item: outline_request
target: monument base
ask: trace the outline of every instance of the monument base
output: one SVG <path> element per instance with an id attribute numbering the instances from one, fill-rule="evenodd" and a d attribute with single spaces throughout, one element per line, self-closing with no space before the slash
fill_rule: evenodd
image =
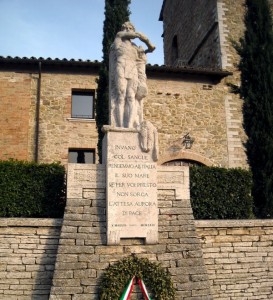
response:
<path id="1" fill-rule="evenodd" d="M 157 193 L 157 165 L 153 158 L 153 151 L 144 152 L 141 147 L 142 138 L 138 131 L 134 129 L 130 129 L 106 127 L 106 131 L 103 141 L 103 162 L 106 168 L 106 186 L 107 238 L 107 245 L 119 245 L 120 239 L 137 238 L 144 238 L 146 244 L 156 244 L 158 241 L 158 216 Z"/>
<path id="2" fill-rule="evenodd" d="M 107 246 L 106 213 L 105 178 L 105 165 L 68 164 L 67 192 L 67 201 L 59 243 L 53 280 L 50 296 L 50 300 L 100 299 L 98 288 L 101 276 L 106 268 L 112 263 L 132 254 L 147 258 L 152 261 L 159 263 L 167 269 L 177 291 L 175 299 L 180 300 L 212 299 L 208 277 L 202 254 L 200 241 L 196 233 L 189 195 L 189 167 L 157 166 L 157 183 L 158 223 L 158 242 L 154 245 L 143 245 L 143 239 L 134 238 L 128 239 L 121 239 L 119 245 Z M 149 290 L 149 283 L 145 283 Z"/>

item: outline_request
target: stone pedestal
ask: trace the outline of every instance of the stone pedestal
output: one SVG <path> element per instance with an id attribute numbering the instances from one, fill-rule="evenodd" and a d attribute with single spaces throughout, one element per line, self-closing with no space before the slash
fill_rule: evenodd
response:
<path id="1" fill-rule="evenodd" d="M 103 162 L 106 168 L 106 188 L 107 236 L 107 245 L 119 245 L 120 239 L 131 238 L 144 238 L 146 244 L 156 244 L 158 240 L 158 216 L 157 193 L 157 164 L 153 161 L 152 151 L 148 152 L 143 152 L 141 145 L 140 136 L 137 130 L 130 129 L 106 127 L 106 131 L 103 143 Z"/>
<path id="2" fill-rule="evenodd" d="M 73 300 L 100 299 L 98 287 L 104 270 L 112 263 L 132 254 L 143 257 L 161 264 L 170 272 L 172 280 L 177 291 L 175 300 L 181 300 L 212 299 L 207 272 L 202 256 L 201 245 L 195 230 L 189 195 L 189 167 L 157 166 L 157 173 L 158 237 L 158 243 L 153 245 L 146 245 L 144 239 L 134 238 L 127 239 L 121 238 L 119 245 L 107 245 L 106 207 L 105 180 L 106 174 L 105 165 L 68 164 L 67 201 L 59 243 L 58 252 L 50 296 L 50 300 Z M 128 191 L 134 191 L 133 187 Z M 146 286 L 149 290 L 149 282 Z"/>

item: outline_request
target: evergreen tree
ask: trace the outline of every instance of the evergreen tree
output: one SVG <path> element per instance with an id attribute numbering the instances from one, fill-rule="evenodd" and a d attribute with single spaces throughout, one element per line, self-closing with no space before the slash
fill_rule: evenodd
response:
<path id="1" fill-rule="evenodd" d="M 241 57 L 239 65 L 239 69 L 241 72 L 241 86 L 239 90 L 240 95 L 243 100 L 243 125 L 248 138 L 246 144 L 246 152 L 248 160 L 253 176 L 253 194 L 256 212 L 256 216 L 264 218 L 273 217 L 273 58 L 273 46 L 272 23 L 269 4 L 267 0 L 246 0 L 245 31 L 244 37 L 240 40 L 240 44 L 237 50 Z"/>
<path id="2" fill-rule="evenodd" d="M 96 122 L 98 133 L 98 152 L 100 164 L 102 159 L 102 141 L 104 134 L 101 129 L 103 125 L 107 125 L 109 122 L 109 99 L 108 97 L 109 93 L 108 88 L 109 90 L 109 53 L 110 47 L 114 40 L 117 32 L 120 31 L 121 27 L 123 23 L 129 20 L 130 11 L 129 10 L 129 6 L 132 0 L 105 0 L 105 17 L 103 31 L 103 59 L 99 74 L 97 94 L 97 98 L 95 110 L 96 112 Z"/>

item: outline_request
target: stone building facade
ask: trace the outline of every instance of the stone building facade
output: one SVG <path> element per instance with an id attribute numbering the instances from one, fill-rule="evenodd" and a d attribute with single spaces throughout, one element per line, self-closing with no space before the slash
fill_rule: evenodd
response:
<path id="1" fill-rule="evenodd" d="M 99 63 L 65 61 L 32 59 L 5 58 L 1 60 L 1 70 L 0 74 L 1 88 L 1 99 L 0 103 L 1 109 L 5 113 L 5 117 L 0 120 L 2 132 L 0 144 L 1 159 L 7 159 L 11 158 L 27 160 L 35 160 L 46 163 L 59 161 L 65 164 L 68 160 L 68 153 L 69 149 L 95 149 L 97 144 L 97 135 L 94 117 L 88 119 L 71 117 L 72 97 L 73 91 L 90 91 L 94 93 L 97 87 L 96 81 Z M 41 67 L 39 72 L 39 63 Z"/>
<path id="2" fill-rule="evenodd" d="M 218 19 L 217 0 L 213 0 L 205 1 L 201 0 L 193 1 L 181 1 L 177 0 L 171 1 L 168 0 L 163 2 L 162 10 L 160 15 L 160 19 L 163 23 L 164 51 L 165 65 L 185 66 L 210 67 L 210 68 L 221 67 L 220 43 L 219 42 L 220 38 L 219 33 Z"/>
<path id="3" fill-rule="evenodd" d="M 246 139 L 242 125 L 242 101 L 229 91 L 228 83 L 239 84 L 240 74 L 236 68 L 239 58 L 232 45 L 233 40 L 237 41 L 243 34 L 244 29 L 243 18 L 245 10 L 244 0 L 199 0 L 193 1 L 163 0 L 160 18 L 163 24 L 165 66 L 147 66 L 147 72 L 149 93 L 144 102 L 145 119 L 151 121 L 158 128 L 160 153 L 159 165 L 173 161 L 178 164 L 183 161 L 227 167 L 239 167 L 248 168 L 243 144 Z M 99 63 L 90 61 L 77 61 L 0 57 L 0 109 L 6 113 L 1 120 L 0 159 L 12 158 L 45 162 L 59 161 L 64 164 L 68 163 L 70 151 L 83 149 L 94 154 L 96 163 L 97 132 L 94 118 L 74 118 L 71 113 L 73 91 L 83 92 L 92 91 L 95 102 Z M 188 133 L 195 141 L 190 149 L 186 149 L 182 139 Z M 42 67 L 39 74 L 39 63 Z"/>
<path id="4" fill-rule="evenodd" d="M 72 114 L 71 103 L 74 91 L 93 91 L 95 95 L 99 64 L 95 62 L 84 62 L 31 59 L 1 58 L 1 95 L 0 106 L 6 117 L 1 119 L 2 136 L 0 142 L 2 160 L 11 158 L 27 160 L 35 160 L 36 156 L 39 162 L 47 163 L 57 161 L 67 165 L 69 151 L 75 149 L 85 149 L 96 152 L 97 142 L 97 132 L 94 118 L 74 118 Z M 147 66 L 149 94 L 145 100 L 144 107 L 145 119 L 150 120 L 158 129 L 159 134 L 160 164 L 173 160 L 191 160 L 207 165 L 219 165 L 229 167 L 236 162 L 229 159 L 227 135 L 227 111 L 225 99 L 226 94 L 222 81 L 231 73 L 217 70 L 200 70 L 184 68 L 179 69 L 165 66 Z M 194 141 L 192 149 L 185 149 L 182 138 L 189 132 Z M 244 166 L 244 157 L 240 159 L 236 166 Z M 38 64 L 41 63 L 41 74 L 39 75 Z"/>
<path id="5" fill-rule="evenodd" d="M 198 0 L 192 1 L 168 0 L 164 0 L 162 6 L 159 18 L 163 23 L 164 57 L 165 61 L 165 65 L 176 67 L 191 67 L 197 69 L 203 68 L 220 69 L 233 73 L 221 81 L 215 88 L 222 92 L 223 98 L 219 97 L 218 100 L 225 108 L 226 132 L 226 143 L 228 150 L 227 161 L 224 165 L 229 167 L 246 166 L 244 146 L 243 145 L 246 138 L 242 125 L 242 102 L 237 95 L 230 92 L 227 84 L 230 83 L 240 85 L 240 74 L 237 68 L 239 58 L 233 46 L 233 41 L 238 42 L 243 35 L 244 31 L 245 0 Z M 273 8 L 273 1 L 269 0 L 271 8 Z"/>
<path id="6" fill-rule="evenodd" d="M 237 71 L 236 66 L 238 62 L 239 58 L 232 44 L 234 40 L 236 43 L 244 33 L 245 0 L 197 0 L 193 1 L 183 0 L 164 0 L 160 14 L 159 20 L 163 22 L 164 55 L 165 65 L 180 66 L 190 66 L 196 68 L 219 68 L 229 70 L 233 72 Z M 268 0 L 269 4 L 273 9 L 273 0 Z"/>

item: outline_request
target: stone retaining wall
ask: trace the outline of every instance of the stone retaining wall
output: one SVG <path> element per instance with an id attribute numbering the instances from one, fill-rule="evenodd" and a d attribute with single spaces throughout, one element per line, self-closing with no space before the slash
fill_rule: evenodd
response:
<path id="1" fill-rule="evenodd" d="M 273 295 L 272 287 L 273 277 L 273 220 L 259 220 L 223 221 L 218 220 L 214 221 L 195 221 L 198 235 L 202 242 L 202 248 L 214 299 L 232 299 L 236 300 L 247 299 L 272 299 Z M 0 300 L 48 299 L 50 290 L 62 219 L 14 219 L 0 219 Z"/>
<path id="2" fill-rule="evenodd" d="M 0 299 L 13 300 L 40 299 L 38 300 L 48 299 L 53 275 L 62 219 L 30 219 L 12 218 L 8 219 L 0 218 Z"/>
<path id="3" fill-rule="evenodd" d="M 134 235 L 119 240 L 117 244 L 107 245 L 106 207 L 105 180 L 105 165 L 89 165 L 69 164 L 68 169 L 67 200 L 54 274 L 50 296 L 50 300 L 97 300 L 100 296 L 99 285 L 101 277 L 110 264 L 133 254 L 147 258 L 151 261 L 162 264 L 170 273 L 174 286 L 177 290 L 175 299 L 180 300 L 212 300 L 210 286 L 205 264 L 202 256 L 201 243 L 196 233 L 190 201 L 189 188 L 189 167 L 162 167 L 157 169 L 158 233 L 158 244 L 146 244 L 145 239 Z M 147 226 L 154 226 L 151 218 L 151 224 L 143 222 Z M 131 299 L 139 299 L 136 292 Z M 181 180 L 174 180 L 176 174 Z M 117 226 L 121 225 L 117 222 L 111 224 Z M 145 283 L 149 290 L 149 282 Z"/>
<path id="4" fill-rule="evenodd" d="M 202 246 L 203 254 L 213 292 L 214 299 L 228 300 L 229 299 L 236 300 L 249 299 L 247 300 L 262 299 L 273 299 L 273 220 L 245 220 L 235 221 L 218 220 L 216 221 L 196 221 L 197 232 L 202 242 Z"/>

